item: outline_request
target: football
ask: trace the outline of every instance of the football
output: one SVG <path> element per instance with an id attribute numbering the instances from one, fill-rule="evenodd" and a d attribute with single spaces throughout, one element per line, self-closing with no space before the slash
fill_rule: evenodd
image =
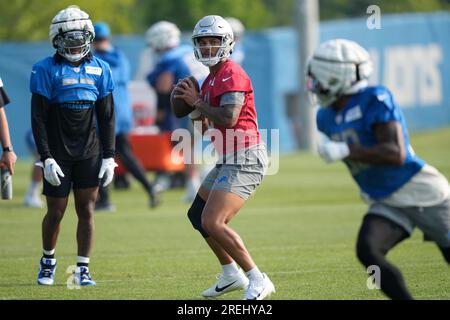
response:
<path id="1" fill-rule="evenodd" d="M 194 110 L 191 106 L 186 103 L 183 99 L 179 98 L 174 98 L 174 95 L 178 93 L 177 87 L 174 87 L 174 88 L 171 93 L 170 99 L 172 111 L 178 119 L 186 116 Z M 198 93 L 200 89 L 199 85 L 195 77 L 191 76 L 189 78 L 193 83 Z"/>

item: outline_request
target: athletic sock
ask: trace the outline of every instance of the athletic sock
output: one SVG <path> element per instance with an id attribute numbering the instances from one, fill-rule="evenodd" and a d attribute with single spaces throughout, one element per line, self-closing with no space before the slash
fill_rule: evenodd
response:
<path id="1" fill-rule="evenodd" d="M 53 249 L 48 251 L 44 249 L 43 250 L 43 258 L 50 259 L 54 259 L 55 251 L 55 249 Z"/>
<path id="2" fill-rule="evenodd" d="M 88 267 L 89 265 L 90 258 L 89 257 L 77 256 L 77 267 L 82 267 L 80 266 Z"/>
<path id="3" fill-rule="evenodd" d="M 239 270 L 237 265 L 236 262 L 233 261 L 232 263 L 224 265 L 222 265 L 223 273 L 226 276 L 230 276 L 236 274 Z"/>
<path id="4" fill-rule="evenodd" d="M 255 281 L 259 281 L 263 279 L 264 278 L 261 272 L 260 271 L 256 265 L 255 267 L 247 272 L 246 273 L 249 279 Z"/>

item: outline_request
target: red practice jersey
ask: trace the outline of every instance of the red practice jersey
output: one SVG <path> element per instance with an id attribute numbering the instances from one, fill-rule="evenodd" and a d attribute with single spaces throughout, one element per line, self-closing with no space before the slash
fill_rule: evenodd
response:
<path id="1" fill-rule="evenodd" d="M 214 74 L 209 74 L 203 83 L 201 91 L 202 98 L 212 107 L 220 107 L 220 99 L 223 94 L 229 92 L 245 92 L 245 99 L 239 117 L 236 124 L 233 128 L 228 129 L 220 125 L 212 123 L 214 128 L 220 131 L 222 137 L 212 134 L 212 140 L 217 151 L 221 154 L 229 154 L 237 151 L 260 143 L 260 135 L 258 130 L 257 115 L 254 102 L 254 94 L 251 80 L 244 70 L 236 63 L 231 60 L 227 60 L 221 66 L 219 70 Z"/>

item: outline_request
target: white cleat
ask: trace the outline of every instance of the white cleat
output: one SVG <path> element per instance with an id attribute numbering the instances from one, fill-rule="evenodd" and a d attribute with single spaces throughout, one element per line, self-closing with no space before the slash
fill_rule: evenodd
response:
<path id="1" fill-rule="evenodd" d="M 263 279 L 258 281 L 250 281 L 250 283 L 247 290 L 246 291 L 244 296 L 244 300 L 262 300 L 269 296 L 273 293 L 275 293 L 275 288 L 273 284 L 266 274 L 264 272 L 263 275 Z"/>
<path id="2" fill-rule="evenodd" d="M 55 273 L 56 269 L 57 263 L 56 259 L 53 259 L 41 258 L 40 263 L 40 269 L 38 274 L 37 283 L 40 285 L 45 285 L 49 286 L 54 284 Z"/>
<path id="3" fill-rule="evenodd" d="M 232 291 L 239 290 L 247 288 L 249 281 L 241 269 L 237 273 L 231 276 L 226 276 L 222 274 L 219 277 L 217 282 L 213 286 L 206 290 L 202 293 L 203 297 L 208 298 L 213 298 L 224 294 Z"/>
<path id="4" fill-rule="evenodd" d="M 88 267 L 82 266 L 77 266 L 73 274 L 73 284 L 83 286 L 95 286 L 96 282 L 93 280 Z"/>

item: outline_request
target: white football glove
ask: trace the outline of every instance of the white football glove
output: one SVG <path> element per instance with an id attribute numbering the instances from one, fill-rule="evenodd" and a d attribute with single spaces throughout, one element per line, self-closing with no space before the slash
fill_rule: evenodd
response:
<path id="1" fill-rule="evenodd" d="M 44 178 L 53 186 L 58 186 L 62 183 L 61 182 L 58 176 L 64 177 L 65 176 L 56 161 L 52 158 L 49 158 L 45 160 L 44 165 Z"/>
<path id="2" fill-rule="evenodd" d="M 350 150 L 346 142 L 336 142 L 331 140 L 327 137 L 322 134 L 320 135 L 317 147 L 319 155 L 328 163 L 329 163 L 346 158 L 350 154 Z"/>
<path id="3" fill-rule="evenodd" d="M 102 180 L 105 175 L 105 179 L 102 187 L 106 187 L 113 180 L 114 174 L 114 168 L 118 166 L 116 162 L 115 164 L 114 158 L 105 158 L 107 159 L 102 159 L 102 162 L 98 178 Z"/>

